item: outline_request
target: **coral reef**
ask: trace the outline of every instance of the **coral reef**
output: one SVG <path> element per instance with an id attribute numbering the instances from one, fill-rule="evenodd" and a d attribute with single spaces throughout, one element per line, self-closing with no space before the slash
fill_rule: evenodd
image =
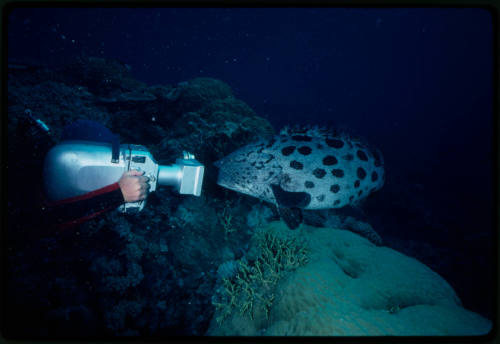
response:
<path id="1" fill-rule="evenodd" d="M 459 299 L 449 284 L 436 273 L 416 260 L 385 247 L 378 247 L 351 231 L 303 226 L 295 232 L 297 239 L 303 240 L 310 249 L 307 262 L 288 274 L 286 278 L 279 279 L 267 292 L 275 297 L 266 310 L 267 317 L 258 316 L 243 318 L 240 314 L 228 311 L 228 306 L 218 306 L 219 310 L 211 323 L 208 334 L 213 335 L 270 335 L 304 336 L 423 335 L 473 335 L 488 334 L 492 325 L 490 321 L 463 308 Z M 226 288 L 232 297 L 229 302 L 232 307 L 247 310 L 246 299 L 236 297 L 239 286 L 226 281 Z M 281 222 L 272 222 L 266 230 L 275 232 L 287 232 L 286 225 Z M 226 321 L 220 321 L 220 317 L 226 317 Z"/>
<path id="2" fill-rule="evenodd" d="M 377 245 L 382 245 L 382 239 L 369 223 L 363 222 L 356 219 L 350 216 L 347 216 L 344 221 L 341 228 L 348 229 L 364 237 L 365 237 L 373 243 Z"/>
<path id="3" fill-rule="evenodd" d="M 304 211 L 304 222 L 309 225 L 317 227 L 325 227 L 350 230 L 366 238 L 376 245 L 382 245 L 382 239 L 378 233 L 374 229 L 371 224 L 360 219 L 356 216 L 352 216 L 352 208 L 351 211 L 344 209 L 328 209 L 330 210 L 316 211 Z M 363 218 L 366 216 L 361 216 L 359 217 Z"/>
<path id="4" fill-rule="evenodd" d="M 221 279 L 225 279 L 235 277 L 238 272 L 239 266 L 238 261 L 234 260 L 229 260 L 219 265 L 216 272 L 217 278 Z"/>
<path id="5" fill-rule="evenodd" d="M 244 103 L 234 97 L 230 87 L 221 81 L 208 78 L 198 78 L 186 82 L 182 82 L 173 88 L 165 99 L 166 106 L 173 117 L 167 117 L 173 121 L 173 130 L 166 132 L 161 141 L 151 148 L 153 152 L 160 162 L 173 156 L 178 156 L 185 149 L 193 153 L 203 161 L 215 161 L 236 148 L 259 138 L 271 136 L 274 132 L 269 122 L 258 116 Z M 158 120 L 162 124 L 165 120 L 160 116 Z"/>
<path id="6" fill-rule="evenodd" d="M 242 317 L 247 316 L 251 318 L 267 318 L 275 297 L 274 289 L 279 280 L 283 278 L 290 272 L 307 263 L 308 259 L 308 251 L 303 241 L 279 232 L 263 230 L 255 233 L 253 240 L 258 252 L 251 262 L 245 257 L 238 261 L 239 268 L 235 276 L 226 276 L 222 277 L 223 284 L 218 293 L 215 297 L 213 303 L 216 308 L 215 319 L 219 324 L 229 317 Z"/>
<path id="7" fill-rule="evenodd" d="M 264 224 L 274 216 L 273 212 L 269 206 L 262 203 L 260 203 L 252 206 L 251 210 L 248 212 L 247 219 L 247 226 L 251 228 L 255 228 L 260 227 Z"/>
<path id="8" fill-rule="evenodd" d="M 71 86 L 85 85 L 89 90 L 93 94 L 106 97 L 116 95 L 123 92 L 138 90 L 145 88 L 145 84 L 138 81 L 133 78 L 130 73 L 130 67 L 124 63 L 115 59 L 111 59 L 98 57 L 91 57 L 81 56 L 76 58 L 73 62 L 59 68 L 60 72 L 64 74 L 66 83 Z"/>
<path id="9" fill-rule="evenodd" d="M 251 235 L 244 216 L 254 203 L 241 201 L 240 196 L 214 192 L 214 172 L 209 163 L 238 146 L 274 132 L 269 122 L 257 116 L 249 106 L 233 96 L 231 88 L 222 81 L 206 78 L 189 80 L 174 86 L 166 85 L 148 86 L 131 78 L 129 66 L 117 60 L 89 57 L 81 57 L 65 66 L 54 68 L 31 66 L 9 70 L 8 104 L 9 178 L 21 178 L 26 181 L 15 194 L 9 191 L 9 248 L 12 253 L 9 259 L 10 292 L 24 296 L 14 297 L 9 305 L 20 317 L 13 316 L 11 325 L 33 306 L 38 309 L 25 327 L 35 334 L 45 335 L 57 333 L 61 323 L 67 324 L 68 334 L 74 329 L 74 335 L 93 335 L 106 333 L 116 335 L 145 334 L 203 334 L 208 326 L 212 308 L 210 300 L 216 280 L 216 269 L 224 262 L 241 258 L 248 248 L 248 240 Z M 27 136 L 20 124 L 26 117 L 26 107 L 50 127 L 53 142 L 58 143 L 63 126 L 77 119 L 92 119 L 104 124 L 121 137 L 121 142 L 145 144 L 160 163 L 171 164 L 184 149 L 193 153 L 207 166 L 203 197 L 181 197 L 169 188 L 161 188 L 149 196 L 148 203 L 144 210 L 135 217 L 112 212 L 83 224 L 60 237 L 46 228 L 39 228 L 42 223 L 38 209 L 42 201 L 38 197 L 41 181 L 31 175 L 42 169 L 43 152 L 34 154 L 39 144 L 34 137 Z M 36 289 L 45 276 L 62 276 L 58 283 Z M 85 318 L 90 332 L 69 314 L 79 314 Z M 26 252 L 38 252 L 43 260 L 31 263 Z M 65 297 L 69 290 L 76 290 L 83 295 L 76 300 Z M 55 301 L 45 299 L 51 292 L 57 296 Z M 34 193 L 35 197 L 26 200 L 25 195 Z M 32 237 L 27 245 L 26 232 Z"/>

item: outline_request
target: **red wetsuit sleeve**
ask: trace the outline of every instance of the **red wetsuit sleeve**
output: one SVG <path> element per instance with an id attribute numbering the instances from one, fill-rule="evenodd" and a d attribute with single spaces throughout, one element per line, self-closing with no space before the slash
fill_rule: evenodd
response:
<path id="1" fill-rule="evenodd" d="M 44 206 L 42 210 L 45 221 L 61 229 L 80 224 L 105 212 L 115 208 L 125 202 L 118 182 L 110 185 L 87 193 L 82 195 L 54 202 L 48 203 Z"/>

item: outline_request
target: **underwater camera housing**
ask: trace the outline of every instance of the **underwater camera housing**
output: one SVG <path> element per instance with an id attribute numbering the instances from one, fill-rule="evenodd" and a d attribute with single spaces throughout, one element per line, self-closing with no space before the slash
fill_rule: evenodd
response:
<path id="1" fill-rule="evenodd" d="M 118 150 L 115 154 L 111 143 L 80 141 L 64 141 L 50 149 L 44 161 L 44 185 L 47 196 L 52 202 L 81 195 L 115 183 L 120 179 L 124 172 L 135 169 L 144 172 L 145 176 L 149 177 L 150 192 L 155 191 L 158 185 L 171 185 L 181 194 L 190 194 L 200 197 L 204 173 L 204 166 L 195 159 L 194 155 L 184 152 L 183 157 L 176 160 L 175 164 L 166 166 L 157 164 L 152 155 L 145 147 L 140 145 L 126 144 L 117 145 Z M 145 200 L 141 201 L 124 203 L 118 209 L 129 214 L 141 211 L 145 205 Z"/>

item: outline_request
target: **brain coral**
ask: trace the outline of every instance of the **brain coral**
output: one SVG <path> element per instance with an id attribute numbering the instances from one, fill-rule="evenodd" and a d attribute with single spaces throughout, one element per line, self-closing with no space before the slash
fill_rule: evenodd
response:
<path id="1" fill-rule="evenodd" d="M 487 334 L 492 325 L 490 321 L 477 314 L 464 309 L 451 286 L 435 272 L 418 261 L 386 247 L 377 247 L 366 239 L 350 231 L 327 228 L 317 228 L 303 225 L 293 234 L 306 241 L 310 249 L 309 262 L 284 278 L 275 287 L 275 299 L 267 317 L 257 317 L 250 319 L 234 311 L 221 325 L 213 320 L 208 331 L 208 335 L 263 335 L 316 336 L 439 335 L 474 335 Z M 269 224 L 269 229 L 288 230 L 281 221 Z"/>

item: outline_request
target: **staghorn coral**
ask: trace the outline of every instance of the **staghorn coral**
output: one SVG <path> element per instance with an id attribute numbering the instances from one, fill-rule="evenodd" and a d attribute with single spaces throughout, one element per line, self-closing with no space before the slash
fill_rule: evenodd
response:
<path id="1" fill-rule="evenodd" d="M 252 264 L 244 258 L 238 261 L 239 267 L 235 277 L 226 277 L 221 280 L 223 284 L 219 299 L 215 298 L 213 304 L 216 308 L 216 322 L 221 323 L 235 312 L 242 316 L 247 316 L 252 319 L 256 316 L 260 318 L 267 318 L 275 297 L 273 290 L 274 286 L 289 272 L 308 263 L 308 251 L 303 241 L 290 237 L 283 236 L 271 231 L 259 231 L 254 236 L 254 241 L 261 253 Z"/>
<path id="2" fill-rule="evenodd" d="M 219 221 L 221 225 L 224 232 L 224 237 L 226 241 L 228 238 L 228 234 L 237 231 L 237 229 L 234 225 L 232 219 L 233 221 L 233 215 L 231 211 L 231 203 L 230 201 L 226 201 L 223 209 L 219 216 Z"/>

